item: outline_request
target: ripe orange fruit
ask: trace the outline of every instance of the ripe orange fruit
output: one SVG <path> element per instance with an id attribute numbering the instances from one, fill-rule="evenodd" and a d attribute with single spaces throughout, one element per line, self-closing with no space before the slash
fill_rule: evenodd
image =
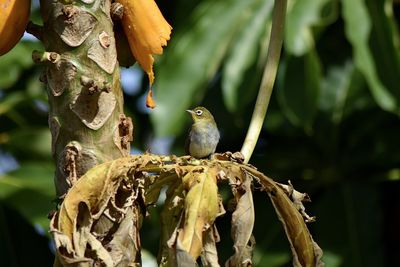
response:
<path id="1" fill-rule="evenodd" d="M 14 47 L 22 37 L 28 23 L 29 19 L 31 0 L 0 0 L 0 56 L 6 53 Z"/>

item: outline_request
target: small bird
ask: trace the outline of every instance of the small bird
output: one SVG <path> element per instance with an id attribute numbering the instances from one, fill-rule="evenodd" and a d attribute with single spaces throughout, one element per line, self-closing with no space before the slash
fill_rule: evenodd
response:
<path id="1" fill-rule="evenodd" d="M 192 156 L 199 159 L 208 157 L 215 152 L 218 143 L 220 138 L 220 134 L 213 116 L 206 108 L 202 107 L 197 107 L 192 110 L 186 110 L 191 114 L 193 121 L 188 137 L 186 141 L 186 152 Z"/>

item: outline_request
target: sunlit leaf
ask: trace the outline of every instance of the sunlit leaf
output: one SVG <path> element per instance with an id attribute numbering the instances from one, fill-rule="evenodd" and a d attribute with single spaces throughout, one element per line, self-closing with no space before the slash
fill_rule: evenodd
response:
<path id="1" fill-rule="evenodd" d="M 385 87 L 396 99 L 397 106 L 399 107 L 400 97 L 400 91 L 398 86 L 399 82 L 400 64 L 400 54 L 398 45 L 400 36 L 398 31 L 397 22 L 394 17 L 392 3 L 390 0 L 379 1 L 371 0 L 367 0 L 366 3 L 372 24 L 371 35 L 369 41 L 371 51 L 376 67 L 377 74 Z"/>
<path id="2" fill-rule="evenodd" d="M 264 45 L 259 38 L 267 31 L 268 20 L 272 9 L 273 3 L 272 1 L 266 1 L 259 3 L 251 13 L 251 17 L 242 30 L 230 51 L 225 64 L 222 70 L 222 89 L 225 105 L 231 111 L 236 111 L 238 107 L 239 102 L 243 102 L 243 95 L 238 91 L 243 82 L 247 71 L 251 73 L 250 75 L 255 76 L 255 70 L 249 68 L 254 67 L 254 62 L 256 62 L 259 54 L 260 46 Z M 244 94 L 248 94 L 250 89 L 245 83 L 246 91 L 242 92 Z"/>
<path id="3" fill-rule="evenodd" d="M 371 90 L 371 92 L 377 103 L 382 109 L 393 112 L 398 112 L 397 102 L 393 95 L 384 86 L 378 76 L 376 64 L 375 63 L 370 49 L 368 45 L 370 35 L 371 35 L 372 22 L 367 9 L 365 2 L 361 0 L 343 0 L 343 16 L 345 23 L 345 29 L 346 35 L 353 47 L 354 59 L 355 65 L 363 74 Z"/>
<path id="4" fill-rule="evenodd" d="M 246 14 L 258 0 L 251 0 L 247 1 L 235 0 L 220 1 L 208 0 L 200 3 L 192 14 L 189 14 L 184 29 L 177 30 L 163 57 L 162 61 L 157 65 L 158 78 L 153 86 L 160 89 L 155 92 L 155 96 L 158 106 L 150 115 L 157 135 L 161 136 L 172 135 L 180 132 L 186 115 L 184 111 L 199 101 L 207 86 L 207 82 L 214 76 L 223 59 L 232 40 L 248 16 Z"/>
<path id="5" fill-rule="evenodd" d="M 190 188 L 185 198 L 185 209 L 184 224 L 181 231 L 178 234 L 178 239 L 181 245 L 181 249 L 186 251 L 195 259 L 200 255 L 203 245 L 203 232 L 209 228 L 213 224 L 218 212 L 219 207 L 218 202 L 218 190 L 215 173 L 211 174 L 208 169 L 204 169 L 199 174 L 198 172 L 188 173 L 183 179 L 184 187 Z"/>
<path id="6" fill-rule="evenodd" d="M 312 49 L 315 45 L 315 40 L 312 27 L 319 23 L 320 23 L 322 10 L 323 8 L 330 0 L 298 0 L 293 2 L 292 6 L 288 8 L 287 20 L 285 34 L 285 47 L 288 51 L 288 53 L 298 56 L 304 55 Z"/>

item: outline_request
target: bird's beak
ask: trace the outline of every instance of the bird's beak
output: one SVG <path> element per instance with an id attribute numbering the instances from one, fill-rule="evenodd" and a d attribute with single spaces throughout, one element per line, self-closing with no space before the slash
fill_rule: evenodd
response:
<path id="1" fill-rule="evenodd" d="M 185 110 L 188 112 L 192 114 L 195 112 L 191 110 Z"/>

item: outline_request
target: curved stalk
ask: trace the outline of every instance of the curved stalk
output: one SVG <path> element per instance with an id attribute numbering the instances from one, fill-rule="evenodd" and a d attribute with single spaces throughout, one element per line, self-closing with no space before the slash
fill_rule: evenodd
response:
<path id="1" fill-rule="evenodd" d="M 264 121 L 272 92 L 279 62 L 280 56 L 284 33 L 284 24 L 286 12 L 287 0 L 275 0 L 273 14 L 271 32 L 271 36 L 268 51 L 267 60 L 258 94 L 256 103 L 248 131 L 244 142 L 241 151 L 245 159 L 246 164 L 250 159 L 256 144 Z"/>

